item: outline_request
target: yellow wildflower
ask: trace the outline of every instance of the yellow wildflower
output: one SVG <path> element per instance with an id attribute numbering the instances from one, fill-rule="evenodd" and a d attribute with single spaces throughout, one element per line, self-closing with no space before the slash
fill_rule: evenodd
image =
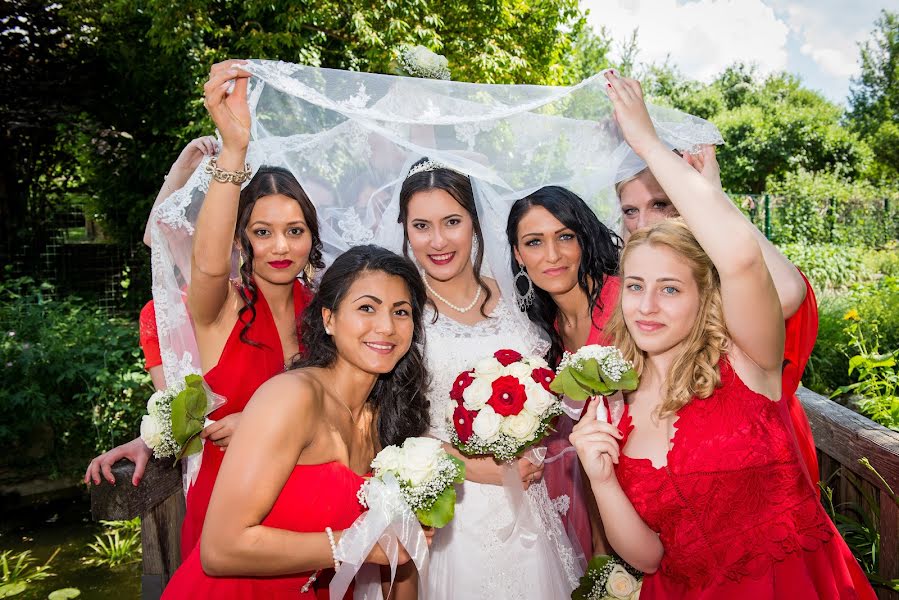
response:
<path id="1" fill-rule="evenodd" d="M 860 316 L 857 310 L 854 308 L 846 312 L 843 317 L 843 320 L 851 320 L 858 321 L 860 320 Z"/>

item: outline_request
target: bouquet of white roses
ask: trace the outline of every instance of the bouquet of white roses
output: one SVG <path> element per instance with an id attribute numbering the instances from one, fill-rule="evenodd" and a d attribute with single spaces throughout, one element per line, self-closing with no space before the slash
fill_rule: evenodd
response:
<path id="1" fill-rule="evenodd" d="M 554 392 L 565 395 L 576 401 L 583 401 L 598 395 L 609 396 L 620 390 L 631 391 L 637 388 L 639 380 L 632 364 L 623 357 L 619 349 L 613 346 L 586 345 L 573 354 L 568 352 L 564 354 L 550 388 Z"/>
<path id="2" fill-rule="evenodd" d="M 390 474 L 397 482 L 403 499 L 422 524 L 432 527 L 443 527 L 453 518 L 456 493 L 454 485 L 464 480 L 465 468 L 464 463 L 444 450 L 442 442 L 432 438 L 408 438 L 401 446 L 388 446 L 382 449 L 372 462 L 373 477 L 364 483 L 357 494 L 362 504 L 367 507 L 367 495 L 373 484 L 372 480 L 384 481 L 386 475 Z"/>
<path id="3" fill-rule="evenodd" d="M 527 447 L 539 441 L 546 435 L 555 417 L 562 413 L 561 401 L 550 389 L 555 375 L 542 358 L 525 357 L 513 350 L 499 350 L 493 355 L 478 362 L 474 369 L 460 373 L 452 387 L 449 395 L 455 404 L 450 403 L 452 426 L 449 430 L 452 443 L 465 455 L 491 455 L 500 460 L 510 460 Z"/>
<path id="4" fill-rule="evenodd" d="M 590 560 L 587 570 L 580 580 L 580 585 L 573 591 L 571 596 L 572 600 L 638 600 L 642 583 L 642 573 L 615 556 L 597 555 Z"/>
<path id="5" fill-rule="evenodd" d="M 203 430 L 206 416 L 224 403 L 224 398 L 212 392 L 200 375 L 187 375 L 183 381 L 176 381 L 166 389 L 155 392 L 150 398 L 147 404 L 148 415 L 143 416 L 140 428 L 140 435 L 147 446 L 153 450 L 156 458 L 175 456 L 179 459 L 200 452 L 203 446 L 198 434 Z"/>

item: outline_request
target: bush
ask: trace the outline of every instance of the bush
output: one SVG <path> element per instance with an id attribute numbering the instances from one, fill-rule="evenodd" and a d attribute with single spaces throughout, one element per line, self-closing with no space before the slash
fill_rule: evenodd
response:
<path id="1" fill-rule="evenodd" d="M 0 443 L 6 449 L 1 462 L 17 466 L 36 465 L 53 473 L 74 469 L 89 455 L 125 441 L 136 433 L 146 400 L 152 392 L 149 376 L 143 371 L 136 323 L 107 315 L 103 310 L 86 304 L 76 298 L 54 299 L 50 285 L 39 285 L 27 277 L 0 283 L 0 363 L 3 375 L 0 379 L 0 413 L 16 416 L 0 421 Z"/>
<path id="2" fill-rule="evenodd" d="M 784 255 L 804 273 L 816 290 L 821 290 L 845 287 L 853 283 L 870 279 L 874 273 L 869 265 L 874 261 L 871 252 L 863 248 L 830 244 L 787 243 L 779 246 Z"/>

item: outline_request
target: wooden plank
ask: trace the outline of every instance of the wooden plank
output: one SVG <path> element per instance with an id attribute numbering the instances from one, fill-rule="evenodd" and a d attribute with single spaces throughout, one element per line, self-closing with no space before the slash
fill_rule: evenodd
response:
<path id="1" fill-rule="evenodd" d="M 136 487 L 131 484 L 135 464 L 123 459 L 114 464 L 112 469 L 117 485 L 112 485 L 101 479 L 101 485 L 91 486 L 91 512 L 93 520 L 118 520 L 129 519 L 144 514 L 176 493 L 182 494 L 181 469 L 173 466 L 173 459 L 150 460 L 140 484 Z"/>
<path id="2" fill-rule="evenodd" d="M 804 407 L 812 429 L 816 445 L 822 452 L 832 457 L 844 466 L 881 490 L 885 489 L 883 483 L 872 473 L 857 461 L 865 456 L 894 490 L 899 489 L 899 432 L 892 431 L 851 410 L 805 388 L 799 388 L 797 394 Z"/>
<path id="3" fill-rule="evenodd" d="M 899 506 L 887 491 L 882 491 L 880 495 L 880 516 L 879 529 L 881 537 L 881 552 L 878 567 L 878 575 L 885 580 L 899 579 Z M 886 591 L 884 595 L 878 590 L 879 597 L 891 600 L 899 600 L 899 592 Z"/>
<path id="4" fill-rule="evenodd" d="M 156 505 L 143 515 L 141 521 L 142 529 L 141 533 L 143 557 L 142 600 L 158 600 L 171 577 L 180 564 L 180 538 L 181 526 L 185 513 L 185 505 L 184 496 L 179 486 L 177 492 L 161 503 Z"/>

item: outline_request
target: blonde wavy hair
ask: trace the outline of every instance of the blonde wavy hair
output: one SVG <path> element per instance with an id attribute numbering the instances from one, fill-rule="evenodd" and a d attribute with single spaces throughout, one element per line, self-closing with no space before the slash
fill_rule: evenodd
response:
<path id="1" fill-rule="evenodd" d="M 718 361 L 728 348 L 729 335 L 725 324 L 718 271 L 681 218 L 665 220 L 633 233 L 624 247 L 620 257 L 621 273 L 628 258 L 635 248 L 646 245 L 667 247 L 680 256 L 688 265 L 697 284 L 700 296 L 700 304 L 696 319 L 679 355 L 674 360 L 662 384 L 661 394 L 664 399 L 657 414 L 660 418 L 671 415 L 684 406 L 694 397 L 708 398 L 721 383 Z M 627 329 L 619 301 L 605 329 L 626 359 L 632 361 L 638 374 L 642 375 L 645 365 L 645 356 Z M 626 290 L 622 284 L 622 294 Z"/>

